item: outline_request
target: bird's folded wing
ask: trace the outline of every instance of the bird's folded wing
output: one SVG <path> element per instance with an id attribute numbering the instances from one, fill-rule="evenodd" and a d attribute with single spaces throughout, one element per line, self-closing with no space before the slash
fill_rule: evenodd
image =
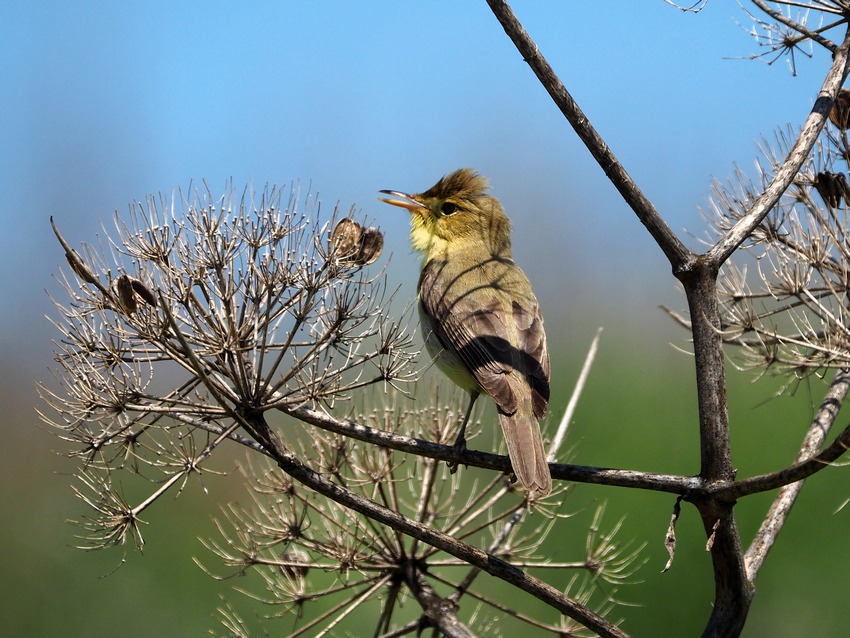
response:
<path id="1" fill-rule="evenodd" d="M 493 398 L 501 412 L 513 415 L 518 404 L 517 392 L 523 392 L 530 386 L 534 414 L 540 419 L 545 413 L 549 395 L 548 376 L 549 362 L 542 322 L 536 303 L 528 310 L 515 300 L 508 304 L 496 288 L 488 293 L 487 289 L 479 287 L 472 294 L 454 295 L 451 285 L 447 288 L 433 284 L 438 269 L 425 267 L 420 283 L 420 300 L 423 310 L 431 319 L 432 328 L 443 347 L 456 355 L 486 393 Z"/>

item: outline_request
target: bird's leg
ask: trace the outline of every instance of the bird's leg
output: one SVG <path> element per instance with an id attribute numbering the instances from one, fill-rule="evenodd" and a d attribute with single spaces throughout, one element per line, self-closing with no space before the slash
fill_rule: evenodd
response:
<path id="1" fill-rule="evenodd" d="M 453 445 L 456 451 L 461 452 L 467 450 L 465 434 L 465 430 L 474 405 L 479 393 L 477 392 L 470 392 L 470 401 L 463 419 L 460 429 Z M 454 474 L 458 468 L 458 463 L 454 462 L 448 462 L 450 473 Z"/>

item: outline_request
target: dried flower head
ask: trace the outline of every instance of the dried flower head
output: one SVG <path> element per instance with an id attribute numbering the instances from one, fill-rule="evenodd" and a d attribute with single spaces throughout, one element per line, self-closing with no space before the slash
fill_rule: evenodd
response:
<path id="1" fill-rule="evenodd" d="M 783 198 L 742 246 L 749 259 L 743 255 L 725 267 L 719 282 L 723 315 L 723 334 L 726 341 L 740 347 L 742 367 L 766 370 L 771 368 L 791 373 L 792 380 L 829 368 L 842 368 L 850 365 L 850 315 L 846 301 L 850 288 L 850 242 L 847 235 L 850 188 L 844 174 L 817 168 L 835 165 L 846 151 L 841 140 L 826 134 Z M 745 213 L 762 184 L 767 182 L 788 152 L 794 131 L 779 131 L 772 143 L 764 140 L 757 184 L 740 170 L 728 185 L 716 184 L 711 202 L 711 215 L 718 232 L 730 227 Z M 812 195 L 816 190 L 823 202 Z"/>
<path id="2" fill-rule="evenodd" d="M 168 488 L 180 489 L 190 475 L 199 476 L 214 450 L 227 440 L 260 451 L 263 443 L 246 430 L 240 415 L 291 410 L 303 405 L 327 406 L 370 384 L 393 386 L 411 378 L 415 354 L 406 326 L 391 319 L 385 311 L 392 301 L 381 273 L 341 271 L 323 248 L 328 225 L 320 221 L 316 204 L 308 196 L 306 212 L 298 209 L 295 194 L 282 202 L 282 191 L 273 189 L 257 194 L 247 190 L 240 201 L 231 192 L 215 201 L 208 192 L 193 190 L 188 198 L 181 195 L 170 202 L 152 197 L 132 205 L 127 219 L 116 218 L 116 235 L 107 238 L 109 251 L 73 250 L 53 225 L 73 272 L 59 278 L 70 302 L 55 301 L 60 340 L 56 342 L 57 386 L 40 388 L 53 414 L 41 413 L 83 460 L 90 505 L 106 501 L 95 493 L 111 489 L 110 473 L 126 467 L 151 480 L 156 487 L 142 505 L 125 508 L 136 517 Z M 96 507 L 103 517 L 98 538 L 105 545 L 124 542 L 123 518 Z M 358 267 L 373 262 L 381 250 L 364 251 L 362 239 L 358 244 Z"/>
<path id="3" fill-rule="evenodd" d="M 381 256 L 382 233 L 349 218 L 321 224 L 315 207 L 300 213 L 292 195 L 282 208 L 280 191 L 269 190 L 234 201 L 231 193 L 215 201 L 204 191 L 167 202 L 153 198 L 131 207 L 128 219 L 116 219 L 117 235 L 107 238 L 108 251 L 72 250 L 56 228 L 73 273 L 58 278 L 71 301 L 56 304 L 58 388 L 40 388 L 49 408 L 41 415 L 73 448 L 71 455 L 80 458 L 78 495 L 93 513 L 81 519 L 84 548 L 133 544 L 142 547 L 141 515 L 167 492 L 181 493 L 190 478 L 202 480 L 219 448 L 236 443 L 248 450 L 253 506 L 226 505 L 220 527 L 224 540 L 206 544 L 234 572 L 259 574 L 264 590 L 251 596 L 294 614 L 299 625 L 291 635 L 310 635 L 333 628 L 349 616 L 371 624 L 375 634 L 465 622 L 489 630 L 507 617 L 518 626 L 586 636 L 555 612 L 548 623 L 518 614 L 487 589 L 480 566 L 470 567 L 458 545 L 532 571 L 577 572 L 570 589 L 578 601 L 607 613 L 616 606 L 615 589 L 629 581 L 640 563 L 640 552 L 614 538 L 620 524 L 606 535 L 595 518 L 577 561 L 556 563 L 545 555 L 542 546 L 561 514 L 567 484 L 532 500 L 503 474 L 482 471 L 453 474 L 436 458 L 395 452 L 379 443 L 388 437 L 440 448 L 455 439 L 466 397 L 456 388 L 447 399 L 438 386 L 411 404 L 400 387 L 417 375 L 408 328 L 392 319 L 384 277 L 365 268 Z M 245 636 L 245 625 L 230 605 L 221 611 L 226 629 Z M 369 506 L 416 526 L 416 533 L 385 526 Z M 123 470 L 127 480 L 149 481 L 144 496 L 134 500 L 124 481 L 114 480 Z M 327 414 L 340 405 L 357 419 L 356 423 Z M 316 610 L 316 600 L 329 600 L 331 609 Z"/>
<path id="4" fill-rule="evenodd" d="M 550 620 L 529 618 L 493 594 L 486 579 L 463 562 L 424 543 L 385 530 L 367 518 L 282 478 L 270 462 L 253 462 L 244 470 L 254 493 L 250 509 L 227 507 L 218 526 L 223 538 L 204 543 L 231 571 L 223 576 L 208 568 L 218 579 L 250 571 L 260 574 L 266 592 L 248 594 L 297 622 L 289 635 L 314 635 L 321 626 L 377 635 L 427 622 L 420 609 L 438 604 L 447 617 L 462 619 L 482 635 L 491 635 L 496 618 L 503 634 L 541 627 L 557 634 L 568 624 L 573 636 L 588 635 L 555 612 Z M 447 465 L 420 456 L 401 456 L 385 448 L 363 445 L 342 436 L 315 433 L 299 447 L 298 456 L 318 458 L 322 472 L 364 497 L 382 503 L 394 511 L 485 549 L 492 556 L 509 560 L 515 566 L 554 576 L 561 573 L 563 582 L 570 582 L 571 596 L 607 613 L 618 605 L 617 590 L 632 581 L 643 562 L 642 549 L 618 538 L 622 521 L 602 530 L 603 507 L 595 512 L 584 546 L 562 547 L 562 557 L 575 550 L 575 560 L 553 560 L 544 549 L 552 531 L 570 518 L 560 511 L 570 488 L 564 484 L 536 505 L 533 515 L 525 492 L 515 489 L 506 476 L 491 476 L 489 480 L 449 473 Z M 456 435 L 465 398 L 458 389 L 435 385 L 412 401 L 396 393 L 365 398 L 356 419 L 358 424 L 450 443 Z M 237 617 L 232 605 L 221 611 L 227 626 Z M 477 411 L 471 422 L 473 433 L 481 429 Z"/>

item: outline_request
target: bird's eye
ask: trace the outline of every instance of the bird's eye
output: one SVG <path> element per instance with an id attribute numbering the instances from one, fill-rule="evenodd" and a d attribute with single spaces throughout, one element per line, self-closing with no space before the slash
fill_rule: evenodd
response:
<path id="1" fill-rule="evenodd" d="M 458 210 L 458 206 L 451 202 L 444 202 L 441 207 L 442 214 L 447 216 L 454 214 Z"/>

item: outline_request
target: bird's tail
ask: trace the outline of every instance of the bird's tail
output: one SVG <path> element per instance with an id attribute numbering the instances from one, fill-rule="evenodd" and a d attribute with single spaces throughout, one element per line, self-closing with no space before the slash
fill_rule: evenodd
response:
<path id="1" fill-rule="evenodd" d="M 530 493 L 537 492 L 539 496 L 546 496 L 551 492 L 552 482 L 538 422 L 533 415 L 530 399 L 527 406 L 522 402 L 516 412 L 510 415 L 499 412 L 499 417 L 512 465 L 515 473 L 522 484 Z"/>

